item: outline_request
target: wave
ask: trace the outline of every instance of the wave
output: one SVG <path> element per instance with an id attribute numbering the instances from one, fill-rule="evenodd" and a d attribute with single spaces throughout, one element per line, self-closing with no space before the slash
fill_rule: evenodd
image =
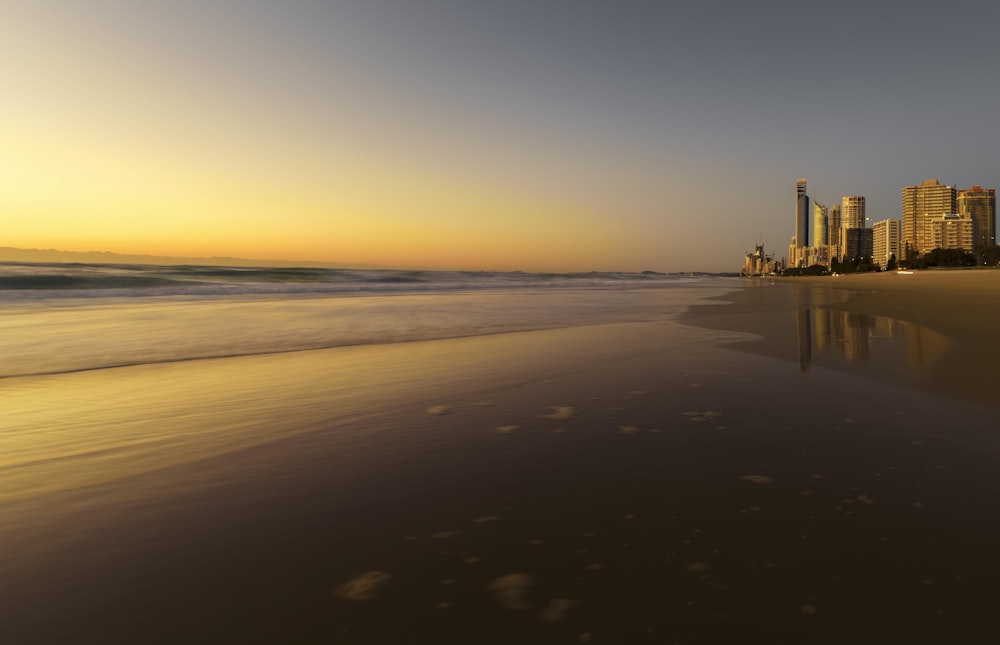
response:
<path id="1" fill-rule="evenodd" d="M 5 300 L 98 297 L 200 296 L 271 294 L 399 293 L 414 292 L 495 289 L 595 288 L 644 286 L 696 279 L 690 275 L 613 272 L 543 273 L 482 271 L 370 270 L 327 268 L 275 268 L 186 265 L 174 266 L 61 263 L 0 263 L 0 293 Z"/>
<path id="2" fill-rule="evenodd" d="M 151 288 L 180 285 L 180 281 L 164 278 L 137 276 L 120 276 L 88 277 L 60 274 L 40 274 L 38 275 L 19 275 L 8 277 L 0 277 L 0 290 L 60 290 L 105 289 Z"/>
<path id="3" fill-rule="evenodd" d="M 609 323 L 660 320 L 677 312 L 687 290 L 670 287 L 712 284 L 703 277 L 621 273 L 550 273 L 173 266 L 66 264 L 0 264 L 0 378 L 64 373 L 138 365 L 289 352 L 358 345 L 386 344 Z"/>

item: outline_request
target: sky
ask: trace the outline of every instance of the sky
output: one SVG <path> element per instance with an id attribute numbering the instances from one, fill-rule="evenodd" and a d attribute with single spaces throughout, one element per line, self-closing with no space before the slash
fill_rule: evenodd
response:
<path id="1" fill-rule="evenodd" d="M 783 256 L 794 233 L 795 179 L 807 178 L 810 196 L 829 206 L 845 195 L 865 195 L 871 221 L 900 216 L 900 189 L 932 177 L 959 187 L 1000 185 L 1000 40 L 997 36 L 1000 3 L 796 2 L 596 0 L 280 0 L 47 0 L 0 0 L 0 246 L 199 257 L 218 256 L 426 268 L 549 271 L 736 271 L 756 242 Z"/>

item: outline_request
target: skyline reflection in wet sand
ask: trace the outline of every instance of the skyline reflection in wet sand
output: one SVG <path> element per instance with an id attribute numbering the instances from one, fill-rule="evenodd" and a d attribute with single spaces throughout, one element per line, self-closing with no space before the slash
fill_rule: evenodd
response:
<path id="1" fill-rule="evenodd" d="M 812 309 L 799 309 L 794 312 L 796 322 L 799 362 L 805 370 L 814 361 L 822 365 L 828 357 L 836 362 L 860 363 L 893 361 L 908 368 L 930 368 L 953 344 L 946 336 L 919 324 L 885 317 L 816 307 Z"/>
<path id="2" fill-rule="evenodd" d="M 817 288 L 808 284 L 786 283 L 775 285 L 757 281 L 744 290 L 719 299 L 733 301 L 722 305 L 696 305 L 680 317 L 681 321 L 720 330 L 739 330 L 755 334 L 755 339 L 738 341 L 732 346 L 739 350 L 794 362 L 804 377 L 816 367 L 839 370 L 892 385 L 914 388 L 927 392 L 990 404 L 995 397 L 982 366 L 968 364 L 968 350 L 943 333 L 919 323 L 891 317 L 852 311 L 846 305 L 852 292 Z M 773 375 L 777 378 L 788 378 L 792 375 Z"/>

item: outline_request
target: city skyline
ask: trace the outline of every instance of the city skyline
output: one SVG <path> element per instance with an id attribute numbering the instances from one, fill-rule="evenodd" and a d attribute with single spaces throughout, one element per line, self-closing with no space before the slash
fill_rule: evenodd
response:
<path id="1" fill-rule="evenodd" d="M 953 39 L 940 48 L 915 45 L 914 35 L 941 33 L 943 16 L 973 15 L 986 24 L 1000 18 L 1000 8 L 960 2 L 944 12 L 903 11 L 853 2 L 793 11 L 789 3 L 666 6 L 637 2 L 616 6 L 590 1 L 479 5 L 454 0 L 342 2 L 148 2 L 56 0 L 43 6 L 11 2 L 0 5 L 0 70 L 6 82 L 0 173 L 1 246 L 201 257 L 208 256 L 460 269 L 725 271 L 755 241 L 782 252 L 788 242 L 788 177 L 809 177 L 812 201 L 835 206 L 843 195 L 865 195 L 870 220 L 900 217 L 899 189 L 929 176 L 962 188 L 1000 185 L 1000 140 L 992 124 L 1000 89 L 980 83 L 1000 57 L 996 39 Z M 927 76 L 980 88 L 975 100 L 955 101 L 949 93 L 928 96 L 923 89 Z M 791 77 L 829 89 L 822 100 L 787 89 Z M 839 42 L 844 47 L 815 47 L 816 42 Z"/>

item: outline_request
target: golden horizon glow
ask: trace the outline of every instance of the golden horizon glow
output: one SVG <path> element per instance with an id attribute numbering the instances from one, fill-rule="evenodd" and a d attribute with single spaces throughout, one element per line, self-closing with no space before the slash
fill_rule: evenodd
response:
<path id="1" fill-rule="evenodd" d="M 569 201 L 455 178 L 430 170 L 417 172 L 396 162 L 355 156 L 353 166 L 333 154 L 305 156 L 281 175 L 268 168 L 243 167 L 224 150 L 211 155 L 203 148 L 197 162 L 189 162 L 166 142 L 95 141 L 92 132 L 64 131 L 13 138 L 0 170 L 4 173 L 3 209 L 19 214 L 6 227 L 3 246 L 191 257 L 224 256 L 253 259 L 458 268 L 581 270 L 612 268 L 600 259 L 614 243 L 615 231 L 601 222 L 600 213 Z M 324 183 L 322 170 L 328 171 L 338 181 Z"/>
<path id="2" fill-rule="evenodd" d="M 195 25 L 191 54 L 176 51 L 169 27 L 144 23 L 151 18 L 135 7 L 122 19 L 117 6 L 92 15 L 67 7 L 58 16 L 23 10 L 24 23 L 0 43 L 0 69 L 9 80 L 0 130 L 0 212 L 5 216 L 0 247 L 183 257 L 209 257 L 437 268 L 560 271 L 660 269 L 656 242 L 619 219 L 637 201 L 650 200 L 650 177 L 608 174 L 605 160 L 623 153 L 596 134 L 581 138 L 573 132 L 547 132 L 449 103 L 455 96 L 412 96 L 377 69 L 331 59 L 322 65 L 322 80 L 298 72 L 307 62 L 298 51 L 276 60 L 237 28 L 223 44 L 211 29 L 232 29 L 227 16 L 199 15 L 222 22 Z M 117 31 L 111 20 L 137 21 L 143 28 L 133 33 Z M 638 164 L 643 153 L 628 152 Z"/>

